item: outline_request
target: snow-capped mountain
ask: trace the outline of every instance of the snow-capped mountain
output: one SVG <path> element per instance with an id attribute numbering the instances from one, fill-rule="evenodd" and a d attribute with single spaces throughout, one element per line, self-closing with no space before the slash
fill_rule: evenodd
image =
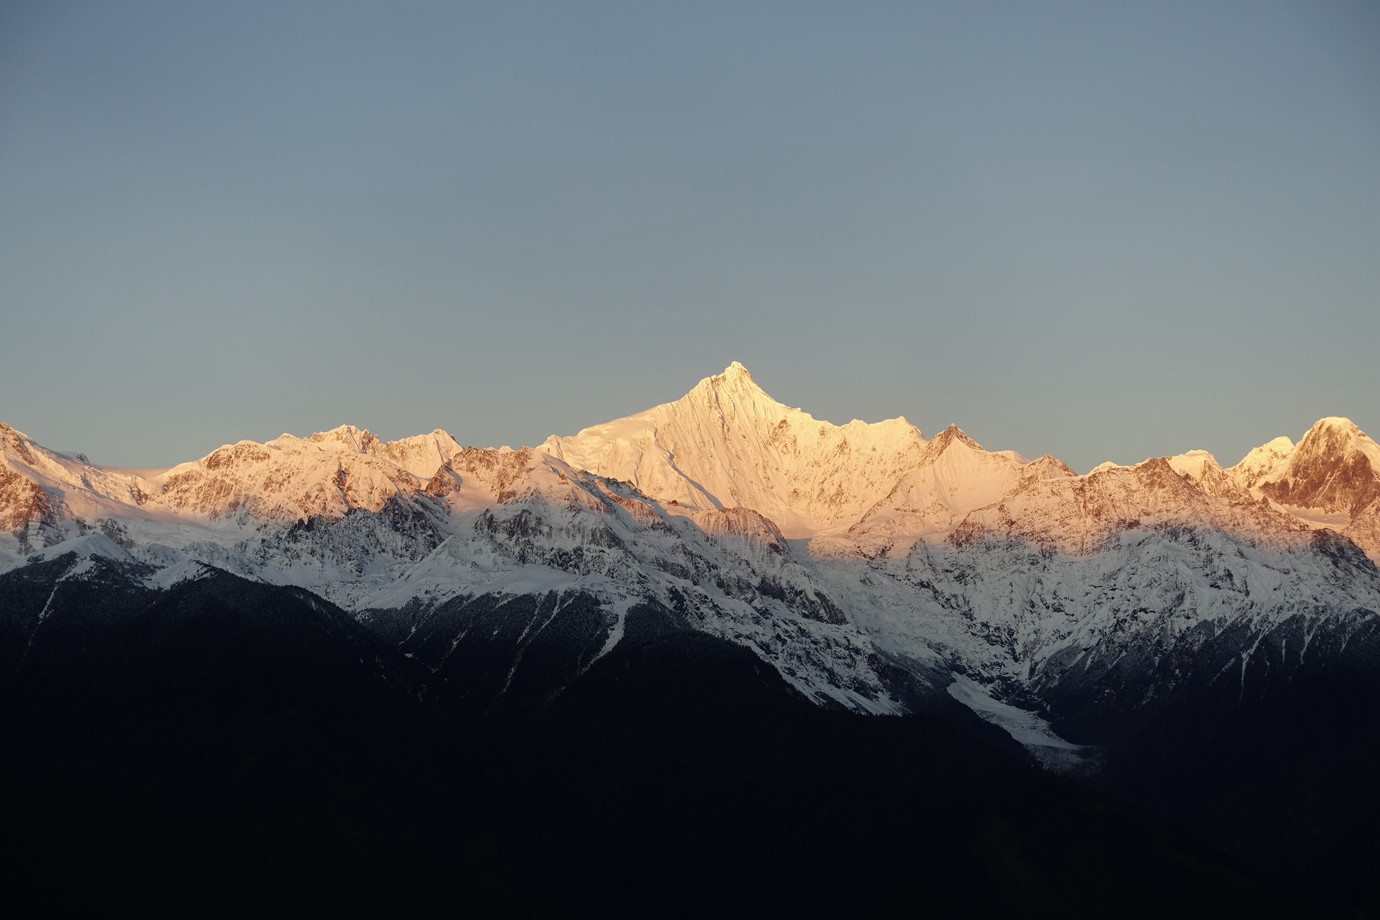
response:
<path id="1" fill-rule="evenodd" d="M 8 426 L 0 426 L 7 475 L 29 481 L 30 487 L 44 490 L 50 517 L 89 520 L 107 515 L 211 520 L 243 510 L 256 519 L 292 522 L 315 514 L 337 517 L 356 507 L 376 511 L 394 494 L 418 492 L 461 447 L 443 430 L 386 443 L 364 430 L 347 425 L 303 439 L 287 434 L 263 444 L 247 441 L 225 446 L 200 459 L 157 470 L 118 470 L 97 466 L 44 449 Z M 42 517 L 42 510 L 17 499 L 4 505 L 13 530 Z"/>
<path id="2" fill-rule="evenodd" d="M 600 612 L 599 643 L 616 644 L 627 609 L 643 602 L 678 611 L 696 627 L 754 650 L 806 695 L 864 709 L 895 712 L 943 700 L 956 677 L 969 681 L 960 697 L 971 707 L 978 691 L 1036 706 L 1070 654 L 1101 655 L 1097 650 L 1245 627 L 1257 634 L 1305 609 L 1380 610 L 1380 580 L 1360 549 L 1380 559 L 1380 447 L 1346 419 L 1323 419 L 1296 444 L 1277 437 L 1226 470 L 1202 450 L 1078 475 L 1055 458 L 986 451 L 954 425 L 929 440 L 903 419 L 836 426 L 774 402 L 736 362 L 674 402 L 521 450 L 464 448 L 444 430 L 388 443 L 350 425 L 315 435 L 227 445 L 198 460 L 159 470 L 111 470 L 48 451 L 13 429 L 0 427 L 4 466 L 0 473 L 0 557 L 9 568 L 77 546 L 114 547 L 167 584 L 205 563 L 270 583 L 303 586 L 380 623 L 398 608 L 426 609 L 483 596 L 545 595 L 591 598 Z"/>
<path id="3" fill-rule="evenodd" d="M 1203 450 L 1120 468 L 1105 464 L 1081 478 L 1052 456 L 1029 461 L 1013 451 L 988 452 L 953 425 L 930 441 L 903 419 L 836 426 L 774 402 L 736 361 L 721 374 L 704 379 L 681 399 L 521 451 L 464 448 L 443 430 L 387 443 L 351 425 L 301 438 L 286 434 L 264 444 L 246 441 L 220 448 L 203 458 L 159 470 L 117 470 L 48 451 L 8 426 L 0 426 L 4 465 L 0 514 L 9 533 L 47 525 L 47 541 L 104 518 L 200 522 L 227 518 L 290 523 L 316 516 L 335 520 L 353 509 L 377 511 L 393 496 L 461 494 L 466 506 L 508 502 L 529 454 L 554 457 L 558 466 L 628 483 L 645 497 L 675 511 L 748 508 L 767 518 L 786 538 L 875 546 L 970 535 L 1000 519 L 1005 530 L 1031 536 L 1038 530 L 1065 549 L 1097 541 L 1119 523 L 1167 515 L 1272 535 L 1293 529 L 1289 522 L 1343 531 L 1369 552 L 1380 489 L 1380 447 L 1348 419 L 1321 419 L 1298 443 L 1277 437 L 1225 470 Z M 1242 507 L 1249 498 L 1267 498 L 1275 516 Z"/>
<path id="4" fill-rule="evenodd" d="M 1318 420 L 1295 447 L 1282 438 L 1253 452 L 1232 470 L 1240 483 L 1311 526 L 1333 528 L 1352 540 L 1374 559 L 1380 559 L 1380 446 L 1348 419 L 1335 417 Z M 1277 448 L 1261 456 L 1272 444 Z"/>
<path id="5" fill-rule="evenodd" d="M 676 653 L 699 643 L 823 707 L 875 714 L 928 713 L 1058 770 L 1089 775 L 1192 824 L 1175 802 L 1216 802 L 1222 781 L 1274 796 L 1281 782 L 1266 768 L 1283 743 L 1291 759 L 1322 757 L 1332 772 L 1380 768 L 1380 747 L 1365 743 L 1380 723 L 1345 700 L 1380 698 L 1380 447 L 1348 419 L 1322 419 L 1299 440 L 1271 439 L 1228 469 L 1203 450 L 1076 474 L 1058 459 L 987 450 L 954 425 L 928 439 L 903 419 L 837 426 L 773 401 L 736 362 L 674 402 L 521 450 L 464 447 L 444 430 L 388 443 L 354 427 L 260 443 L 242 441 L 164 470 L 116 470 L 47 450 L 8 426 L 0 434 L 0 679 L 20 681 L 49 647 L 88 648 L 74 636 L 98 609 L 103 630 L 126 609 L 163 624 L 165 599 L 193 593 L 212 608 L 216 589 L 325 617 L 325 629 L 350 636 L 346 657 L 377 640 L 422 676 L 384 680 L 434 686 L 482 714 L 542 711 L 633 663 L 668 635 Z M 1332 839 L 1353 806 L 1291 787 L 1286 837 Z M 1250 858 L 1254 839 L 1253 809 L 1241 803 L 1222 842 Z M 1320 729 L 1351 741 L 1305 744 Z"/>
<path id="6" fill-rule="evenodd" d="M 1350 513 L 1366 507 L 1380 489 L 1380 447 L 1347 418 L 1325 418 L 1318 421 L 1295 447 L 1283 453 L 1278 462 L 1250 484 L 1279 504 L 1326 513 Z"/>
<path id="7" fill-rule="evenodd" d="M 630 483 L 650 497 L 696 509 L 748 507 L 772 519 L 788 537 L 804 537 L 855 522 L 909 470 L 921 462 L 927 444 L 918 430 L 901 418 L 870 424 L 856 420 L 839 427 L 773 401 L 754 381 L 746 368 L 734 361 L 723 373 L 700 381 L 684 398 L 630 417 L 588 428 L 571 437 L 551 437 L 538 448 L 578 469 Z"/>

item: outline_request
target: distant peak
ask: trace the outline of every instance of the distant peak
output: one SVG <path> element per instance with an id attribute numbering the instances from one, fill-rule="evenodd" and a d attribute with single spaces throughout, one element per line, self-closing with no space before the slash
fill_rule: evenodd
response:
<path id="1" fill-rule="evenodd" d="M 952 423 L 936 436 L 933 441 L 939 442 L 941 449 L 956 440 L 973 449 L 982 450 L 981 445 L 963 432 L 956 424 Z"/>
<path id="2" fill-rule="evenodd" d="M 1163 458 L 1176 473 L 1195 482 L 1200 482 L 1215 471 L 1222 470 L 1220 465 L 1213 454 L 1205 450 L 1199 449 L 1194 449 L 1183 453 Z"/>
<path id="3" fill-rule="evenodd" d="M 744 365 L 734 360 L 722 373 L 702 379 L 691 392 L 705 395 L 712 394 L 716 400 L 726 396 L 735 401 L 746 400 L 753 403 L 774 402 L 770 396 L 758 385 Z"/>
<path id="4" fill-rule="evenodd" d="M 1339 431 L 1347 433 L 1359 432 L 1359 428 L 1350 419 L 1343 417 L 1325 417 L 1320 419 L 1310 428 L 1310 432 Z"/>
<path id="5" fill-rule="evenodd" d="M 925 446 L 920 465 L 925 465 L 936 461 L 943 455 L 956 443 L 962 444 L 970 450 L 986 453 L 982 446 L 969 437 L 955 424 L 951 424 L 929 440 Z"/>
<path id="6" fill-rule="evenodd" d="M 1299 451 L 1310 452 L 1339 450 L 1349 444 L 1354 446 L 1367 443 L 1372 443 L 1363 431 L 1349 419 L 1342 417 L 1327 417 L 1318 420 L 1308 431 L 1298 445 Z"/>
<path id="7" fill-rule="evenodd" d="M 366 429 L 361 429 L 356 426 L 347 424 L 322 432 L 318 432 L 303 440 L 320 445 L 340 445 L 351 451 L 366 452 L 379 440 Z"/>
<path id="8" fill-rule="evenodd" d="M 333 437 L 337 438 L 346 437 L 360 437 L 371 434 L 365 429 L 361 429 L 353 425 L 345 424 L 329 430 L 325 432 L 319 432 L 313 435 L 313 439 L 319 438 L 323 439 Z"/>

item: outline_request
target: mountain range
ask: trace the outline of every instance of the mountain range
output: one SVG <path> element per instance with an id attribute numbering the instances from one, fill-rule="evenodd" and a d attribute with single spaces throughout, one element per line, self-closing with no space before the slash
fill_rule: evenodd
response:
<path id="1" fill-rule="evenodd" d="M 330 675 L 326 724 L 361 724 L 321 743 L 349 749 L 371 731 L 406 749 L 485 736 L 483 770 L 529 772 L 531 758 L 605 739 L 564 764 L 615 801 L 620 830 L 637 810 L 616 788 L 667 790 L 645 777 L 607 786 L 619 762 L 676 775 L 692 801 L 749 836 L 766 832 L 739 817 L 750 800 L 795 827 L 779 790 L 725 790 L 630 743 L 626 733 L 677 733 L 658 750 L 712 765 L 782 769 L 780 724 L 887 753 L 876 782 L 900 796 L 907 765 L 979 802 L 996 785 L 1036 783 L 1013 812 L 954 812 L 944 833 L 970 834 L 969 819 L 1018 831 L 964 837 L 977 862 L 926 845 L 927 859 L 953 877 L 981 869 L 1046 907 L 1067 868 L 1047 865 L 1025 823 L 1050 831 L 1046 804 L 1067 815 L 1111 814 L 1117 840 L 1158 841 L 1115 887 L 1166 864 L 1191 872 L 1193 892 L 1308 902 L 1324 887 L 1342 910 L 1365 910 L 1359 877 L 1379 862 L 1380 663 L 1380 446 L 1346 418 L 1322 418 L 1296 442 L 1276 436 L 1228 468 L 1202 450 L 1077 474 L 1057 458 L 986 450 L 954 425 L 928 438 L 903 418 L 837 426 L 773 401 L 737 362 L 674 402 L 519 450 L 465 447 L 443 430 L 387 443 L 356 427 L 233 445 L 163 470 L 120 470 L 50 451 L 0 424 L 0 669 L 9 735 L 25 742 L 6 779 L 45 787 L 55 802 L 71 789 L 42 778 L 82 760 L 53 723 L 146 768 L 91 717 L 92 703 L 143 682 L 99 649 L 171 676 L 120 711 L 166 715 L 168 687 L 197 687 L 196 666 L 224 676 L 205 706 L 244 719 L 246 690 L 227 646 L 276 676 L 267 684 L 293 700 L 304 670 Z M 465 825 L 480 830 L 459 845 L 490 878 L 517 878 L 495 851 L 538 852 L 495 812 Z M 857 767 L 812 747 L 796 752 L 803 773 L 782 788 L 815 788 Z M 672 808 L 666 826 L 693 827 L 675 846 L 724 844 L 720 831 Z M 818 860 L 788 847 L 768 862 L 795 873 Z M 1077 840 L 1106 842 L 1109 824 L 1077 818 Z M 566 843 L 583 839 L 530 814 L 525 824 Z M 445 822 L 413 833 L 450 853 Z M 173 823 L 183 800 L 160 799 L 158 827 Z M 435 753 L 422 770 L 446 774 L 459 755 Z M 405 732 L 385 712 L 418 704 L 432 715 L 400 714 Z M 232 744 L 236 757 L 264 756 L 258 741 Z M 918 812 L 939 807 L 909 790 L 902 797 Z M 587 893 L 589 864 L 565 879 Z M 438 778 L 431 799 L 459 795 Z M 453 726 L 432 739 L 427 719 Z M 712 717 L 684 715 L 696 700 Z M 1086 804 L 1084 794 L 1128 805 Z M 41 821 L 21 808 L 20 828 Z M 831 844 L 799 826 L 814 847 Z"/>

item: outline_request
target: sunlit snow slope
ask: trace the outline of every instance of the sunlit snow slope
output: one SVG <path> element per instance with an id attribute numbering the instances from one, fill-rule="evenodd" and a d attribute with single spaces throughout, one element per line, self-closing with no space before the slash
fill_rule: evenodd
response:
<path id="1" fill-rule="evenodd" d="M 226 519 L 291 522 L 316 516 L 337 519 L 353 509 L 379 511 L 391 497 L 430 493 L 473 507 L 508 500 L 528 456 L 551 456 L 567 467 L 626 483 L 677 514 L 743 507 L 761 514 L 787 538 L 820 538 L 819 551 L 833 554 L 852 546 L 867 555 L 903 550 L 916 543 L 999 535 L 1034 540 L 1067 551 L 1087 551 L 1130 522 L 1179 520 L 1220 527 L 1246 538 L 1277 539 L 1299 529 L 1329 528 L 1344 534 L 1375 559 L 1380 551 L 1380 447 L 1348 419 L 1322 418 L 1296 445 L 1285 436 L 1269 441 L 1226 470 L 1202 450 L 1121 468 L 1107 464 L 1082 477 L 1051 456 L 1029 461 L 1012 451 L 988 452 L 953 425 L 929 441 L 903 419 L 838 426 L 775 402 L 736 361 L 677 400 L 567 436 L 553 436 L 513 466 L 518 452 L 465 448 L 443 430 L 387 443 L 350 425 L 301 439 L 287 434 L 263 444 L 244 441 L 163 470 L 113 470 L 46 450 L 18 431 L 0 425 L 0 527 L 15 536 L 19 548 L 45 545 L 101 520 L 222 521 Z"/>

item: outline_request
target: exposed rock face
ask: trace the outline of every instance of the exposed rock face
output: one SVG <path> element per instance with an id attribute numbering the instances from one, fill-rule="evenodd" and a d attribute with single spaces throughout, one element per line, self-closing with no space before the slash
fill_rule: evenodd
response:
<path id="1" fill-rule="evenodd" d="M 1200 481 L 1179 473 L 1169 458 L 1155 458 L 1130 467 L 1101 468 L 1085 476 L 1057 477 L 1025 483 L 998 502 L 975 510 L 954 531 L 950 541 L 961 546 L 979 539 L 1015 539 L 1067 553 L 1084 554 L 1097 551 L 1116 534 L 1129 529 L 1174 523 L 1222 530 L 1244 540 L 1289 541 L 1290 533 L 1302 540 L 1307 528 L 1287 515 L 1259 504 L 1228 481 L 1216 477 L 1211 467 Z"/>
<path id="2" fill-rule="evenodd" d="M 1318 510 L 1327 513 L 1350 512 L 1366 505 L 1380 494 L 1380 470 L 1375 463 L 1380 457 L 1380 449 L 1354 424 L 1344 419 L 1328 418 L 1317 422 L 1287 458 L 1257 482 L 1261 492 L 1281 504 Z"/>
<path id="3" fill-rule="evenodd" d="M 527 475 L 532 459 L 532 450 L 525 448 L 516 451 L 490 448 L 479 449 L 468 447 L 461 452 L 451 457 L 446 466 L 462 483 L 476 487 L 481 497 L 491 497 L 492 501 L 502 504 L 510 502 L 518 497 L 518 491 Z"/>
<path id="4" fill-rule="evenodd" d="M 13 531 L 23 528 L 32 522 L 52 516 L 53 510 L 47 494 L 35 483 L 12 471 L 0 469 L 0 528 Z"/>
<path id="5" fill-rule="evenodd" d="M 1266 498 L 1311 526 L 1333 528 L 1352 540 L 1374 560 L 1380 561 L 1380 446 L 1348 419 L 1332 417 L 1318 420 L 1295 447 L 1287 438 L 1279 438 L 1253 451 L 1228 472 L 1254 495 Z"/>
<path id="6" fill-rule="evenodd" d="M 28 440 L 26 436 L 0 421 L 0 448 L 7 454 L 14 454 L 18 460 L 30 466 L 35 464 L 35 458 L 29 450 L 27 444 Z"/>

